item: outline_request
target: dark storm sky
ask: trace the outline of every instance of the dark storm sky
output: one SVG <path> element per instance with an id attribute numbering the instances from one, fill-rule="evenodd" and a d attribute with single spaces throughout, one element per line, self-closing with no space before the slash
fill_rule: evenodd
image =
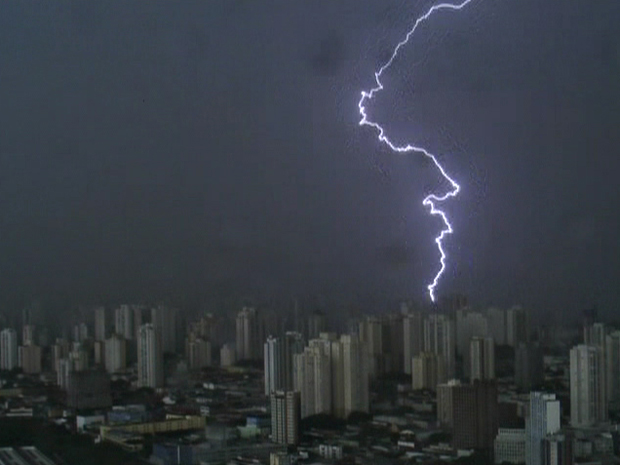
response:
<path id="1" fill-rule="evenodd" d="M 432 190 L 444 187 L 433 168 L 418 156 L 396 156 L 386 151 L 368 128 L 358 127 L 358 91 L 371 87 L 373 72 L 430 2 L 394 0 L 282 1 L 229 0 L 192 2 L 2 2 L 0 6 L 0 289 L 3 297 L 71 295 L 84 299 L 204 295 L 223 288 L 234 293 L 314 293 L 345 296 L 363 292 L 425 299 L 425 285 L 436 272 L 438 255 L 432 240 L 442 224 L 427 215 L 420 200 Z M 418 142 L 440 155 L 449 172 L 462 184 L 462 195 L 446 204 L 457 233 L 446 242 L 450 262 L 438 293 L 464 292 L 477 302 L 505 305 L 519 302 L 537 309 L 577 309 L 593 303 L 611 311 L 620 303 L 619 227 L 620 83 L 620 2 L 613 0 L 474 0 L 466 11 L 436 15 L 426 24 L 385 76 L 386 91 L 375 100 L 369 112 L 399 141 Z"/>

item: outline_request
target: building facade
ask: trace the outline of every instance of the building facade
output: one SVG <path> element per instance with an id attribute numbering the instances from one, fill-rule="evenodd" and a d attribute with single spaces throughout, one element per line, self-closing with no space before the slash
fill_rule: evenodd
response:
<path id="1" fill-rule="evenodd" d="M 145 387 L 156 388 L 163 387 L 164 382 L 163 365 L 163 352 L 161 342 L 161 335 L 158 329 L 151 323 L 140 326 L 138 341 L 138 383 L 140 387 Z"/>

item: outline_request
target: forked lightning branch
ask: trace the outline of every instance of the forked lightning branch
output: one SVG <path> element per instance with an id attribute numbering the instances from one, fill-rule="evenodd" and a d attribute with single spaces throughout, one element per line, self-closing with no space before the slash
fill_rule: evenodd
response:
<path id="1" fill-rule="evenodd" d="M 455 197 L 460 191 L 460 185 L 449 176 L 436 157 L 425 148 L 411 144 L 403 145 L 397 145 L 388 138 L 383 127 L 378 123 L 370 120 L 367 115 L 366 102 L 373 99 L 384 88 L 380 78 L 391 65 L 397 56 L 401 48 L 407 44 L 416 31 L 418 27 L 434 13 L 443 10 L 459 11 L 469 4 L 473 0 L 467 0 L 459 4 L 441 3 L 433 6 L 422 16 L 417 19 L 402 41 L 396 45 L 389 60 L 375 72 L 375 78 L 376 86 L 368 91 L 362 91 L 358 105 L 361 118 L 359 124 L 372 127 L 377 131 L 378 139 L 395 152 L 402 153 L 416 152 L 430 158 L 434 164 L 444 178 L 449 182 L 451 189 L 442 195 L 430 194 L 423 199 L 423 205 L 428 207 L 431 215 L 439 216 L 444 223 L 444 227 L 435 239 L 440 255 L 440 268 L 432 281 L 427 287 L 431 299 L 434 303 L 436 299 L 435 290 L 446 267 L 446 253 L 443 246 L 443 241 L 446 236 L 453 233 L 453 228 L 445 212 L 436 206 L 450 197 Z"/>

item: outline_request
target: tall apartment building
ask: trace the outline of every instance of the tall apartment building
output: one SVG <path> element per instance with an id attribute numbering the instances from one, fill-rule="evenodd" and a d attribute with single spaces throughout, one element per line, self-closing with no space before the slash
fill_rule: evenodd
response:
<path id="1" fill-rule="evenodd" d="M 343 415 L 344 419 L 353 412 L 369 412 L 369 378 L 367 370 L 367 365 L 364 352 L 359 339 L 356 335 L 342 335 L 339 342 L 342 353 L 343 389 L 344 404 Z M 333 370 L 340 370 L 340 367 L 336 366 Z M 338 415 L 338 411 L 334 412 Z"/>
<path id="2" fill-rule="evenodd" d="M 212 361 L 211 350 L 211 342 L 198 338 L 191 340 L 187 340 L 187 357 L 190 370 L 191 369 L 199 369 L 210 366 Z"/>
<path id="3" fill-rule="evenodd" d="M 310 341 L 308 345 L 301 354 L 294 355 L 294 390 L 300 392 L 301 398 L 301 414 L 302 418 L 322 413 L 332 414 L 332 342 L 325 339 L 315 339 Z"/>
<path id="4" fill-rule="evenodd" d="M 301 392 L 301 406 L 302 418 L 321 413 L 328 413 L 344 419 L 353 411 L 360 411 L 367 412 L 369 408 L 369 391 L 366 352 L 362 349 L 359 339 L 356 335 L 343 335 L 339 340 L 335 335 L 323 333 L 319 339 L 311 340 L 303 353 L 294 355 L 294 389 Z"/>
<path id="5" fill-rule="evenodd" d="M 437 314 L 431 314 L 424 321 L 424 351 L 433 353 L 443 358 L 444 366 L 444 374 L 447 379 L 452 379 L 455 375 L 455 331 L 454 322 L 447 315 Z"/>
<path id="6" fill-rule="evenodd" d="M 493 307 L 487 309 L 486 314 L 488 326 L 488 336 L 493 338 L 497 345 L 505 345 L 507 339 L 506 316 L 506 310 Z"/>
<path id="7" fill-rule="evenodd" d="M 515 349 L 521 343 L 529 342 L 529 315 L 527 311 L 521 307 L 516 306 L 507 310 L 506 315 L 506 343 Z"/>
<path id="8" fill-rule="evenodd" d="M 41 349 L 39 346 L 32 344 L 25 346 L 20 346 L 18 349 L 18 361 L 19 365 L 24 373 L 31 374 L 36 374 L 41 373 Z"/>
<path id="9" fill-rule="evenodd" d="M 129 305 L 124 304 L 115 310 L 115 333 L 121 335 L 126 340 L 134 340 L 136 336 L 136 331 L 139 327 L 134 327 L 134 309 Z"/>
<path id="10" fill-rule="evenodd" d="M 138 382 L 140 387 L 146 387 L 157 388 L 162 387 L 164 383 L 163 362 L 163 353 L 161 339 L 161 334 L 158 329 L 151 323 L 140 326 L 138 337 Z"/>
<path id="11" fill-rule="evenodd" d="M 306 320 L 305 331 L 304 335 L 307 340 L 318 338 L 321 333 L 327 331 L 327 321 L 326 317 L 324 313 L 320 311 L 315 311 L 308 316 Z"/>
<path id="12" fill-rule="evenodd" d="M 607 389 L 605 375 L 604 353 L 600 347 L 582 344 L 570 349 L 570 388 L 571 410 L 571 425 L 575 427 L 582 427 L 591 426 L 607 420 L 608 409 L 606 393 Z"/>
<path id="13" fill-rule="evenodd" d="M 281 444 L 294 445 L 298 443 L 299 439 L 299 427 L 301 418 L 300 401 L 300 393 L 292 391 L 275 391 L 270 394 L 271 426 L 271 438 L 273 442 Z"/>
<path id="14" fill-rule="evenodd" d="M 560 404 L 555 395 L 541 392 L 531 392 L 530 397 L 529 414 L 526 419 L 526 463 L 529 465 L 544 465 L 544 440 L 549 435 L 557 433 L 560 429 L 560 416 L 561 418 Z"/>
<path id="15" fill-rule="evenodd" d="M 25 324 L 22 328 L 22 345 L 25 346 L 35 344 L 35 326 L 30 324 Z"/>
<path id="16" fill-rule="evenodd" d="M 407 375 L 412 373 L 412 362 L 413 358 L 419 355 L 424 349 L 424 317 L 422 312 L 418 311 L 413 311 L 404 316 L 403 321 L 403 335 L 404 371 Z"/>
<path id="17" fill-rule="evenodd" d="M 368 316 L 359 322 L 358 329 L 359 338 L 363 341 L 363 344 L 369 364 L 369 376 L 373 378 L 382 374 L 386 373 L 386 367 L 384 355 L 386 351 L 384 347 L 387 334 L 385 334 L 383 322 L 380 318 L 373 316 Z"/>
<path id="18" fill-rule="evenodd" d="M 160 305 L 151 309 L 151 322 L 159 331 L 161 335 L 162 351 L 168 353 L 175 353 L 177 346 L 176 342 L 177 330 L 177 310 L 161 305 Z"/>
<path id="19" fill-rule="evenodd" d="M 515 383 L 517 387 L 524 391 L 529 391 L 543 383 L 544 379 L 544 372 L 543 355 L 538 343 L 520 343 L 515 352 Z"/>
<path id="20" fill-rule="evenodd" d="M 463 384 L 454 380 L 437 386 L 437 401 L 438 419 L 442 425 L 451 429 L 452 433 L 452 447 L 462 449 L 475 449 L 483 451 L 491 455 L 493 450 L 494 440 L 498 431 L 498 394 L 496 382 L 481 382 L 477 381 L 472 384 Z"/>
<path id="21" fill-rule="evenodd" d="M 95 331 L 95 341 L 105 341 L 106 337 L 106 311 L 105 307 L 101 306 L 94 309 L 95 321 L 94 327 Z"/>
<path id="22" fill-rule="evenodd" d="M 237 360 L 236 355 L 236 349 L 234 345 L 230 344 L 223 344 L 220 350 L 220 366 L 225 367 L 234 366 Z"/>
<path id="23" fill-rule="evenodd" d="M 114 373 L 126 369 L 127 357 L 127 343 L 124 337 L 118 334 L 114 334 L 105 341 L 105 358 L 104 356 L 106 370 L 110 373 Z"/>
<path id="24" fill-rule="evenodd" d="M 422 352 L 412 358 L 412 386 L 414 390 L 428 390 L 435 391 L 438 385 L 446 382 L 444 370 L 445 366 L 442 357 L 431 352 Z"/>
<path id="25" fill-rule="evenodd" d="M 5 370 L 12 370 L 18 366 L 18 353 L 17 334 L 15 330 L 11 328 L 5 328 L 0 333 L 0 369 Z"/>
<path id="26" fill-rule="evenodd" d="M 467 310 L 460 310 L 456 312 L 456 324 L 455 328 L 456 336 L 456 350 L 458 354 L 462 356 L 465 361 L 466 366 L 469 366 L 469 360 L 470 342 L 473 337 L 488 337 L 488 322 L 486 316 L 479 312 L 475 312 Z"/>
<path id="27" fill-rule="evenodd" d="M 263 356 L 263 344 L 264 336 L 263 325 L 259 314 L 256 308 L 250 307 L 245 307 L 237 314 L 236 321 L 236 352 L 237 360 L 260 360 Z"/>
<path id="28" fill-rule="evenodd" d="M 495 346 L 493 338 L 473 337 L 470 342 L 470 361 L 469 365 L 470 369 L 469 377 L 471 381 L 478 380 L 491 380 L 495 379 Z"/>
<path id="29" fill-rule="evenodd" d="M 264 345 L 264 365 L 265 387 L 265 395 L 269 396 L 272 392 L 281 390 L 286 391 L 293 390 L 293 374 L 294 370 L 293 363 L 294 355 L 303 352 L 304 348 L 304 343 L 302 335 L 297 332 L 288 332 L 282 337 L 277 337 L 269 336 Z"/>

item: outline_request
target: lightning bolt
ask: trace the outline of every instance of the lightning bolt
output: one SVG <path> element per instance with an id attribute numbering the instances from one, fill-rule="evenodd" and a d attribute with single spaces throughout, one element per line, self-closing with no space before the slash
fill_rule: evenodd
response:
<path id="1" fill-rule="evenodd" d="M 451 186 L 451 190 L 442 195 L 431 194 L 423 199 L 423 205 L 429 208 L 430 214 L 441 218 L 445 226 L 435 239 L 440 255 L 440 268 L 432 281 L 427 287 L 431 299 L 434 303 L 436 299 L 435 291 L 440 279 L 446 268 L 446 255 L 443 245 L 443 241 L 446 236 L 453 233 L 453 228 L 444 212 L 435 205 L 444 201 L 450 197 L 454 197 L 460 192 L 460 187 L 457 182 L 450 177 L 434 155 L 424 148 L 419 146 L 409 144 L 402 146 L 396 145 L 386 136 L 384 128 L 379 124 L 368 119 L 365 105 L 367 101 L 373 99 L 375 95 L 384 89 L 381 79 L 382 74 L 389 68 L 397 56 L 401 48 L 407 44 L 419 26 L 431 16 L 434 12 L 442 10 L 452 10 L 457 11 L 462 9 L 473 0 L 466 0 L 458 4 L 442 3 L 434 5 L 422 16 L 417 19 L 402 41 L 398 43 L 394 49 L 390 58 L 375 73 L 376 86 L 368 91 L 362 91 L 358 106 L 361 117 L 359 124 L 372 127 L 377 131 L 378 139 L 389 147 L 392 151 L 400 153 L 416 152 L 422 154 L 431 160 Z"/>

